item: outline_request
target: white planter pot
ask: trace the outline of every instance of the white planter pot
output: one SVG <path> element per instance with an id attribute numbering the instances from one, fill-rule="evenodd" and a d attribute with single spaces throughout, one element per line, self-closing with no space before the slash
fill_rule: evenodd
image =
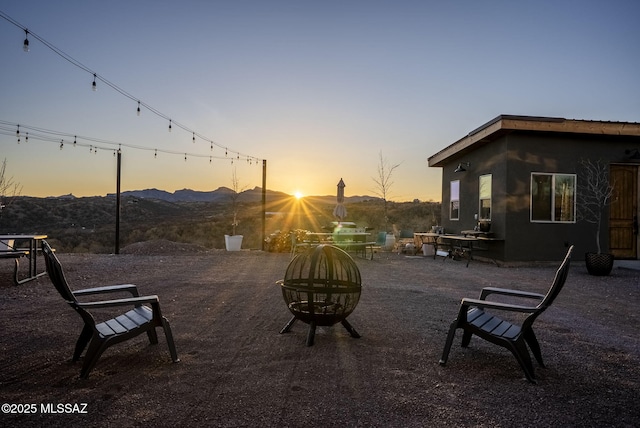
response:
<path id="1" fill-rule="evenodd" d="M 229 251 L 240 251 L 241 249 L 242 241 L 243 239 L 243 235 L 225 235 L 225 242 L 226 250 Z"/>
<path id="2" fill-rule="evenodd" d="M 387 233 L 386 236 L 385 244 L 384 249 L 387 251 L 391 251 L 394 249 L 396 241 L 395 236 L 391 233 Z"/>

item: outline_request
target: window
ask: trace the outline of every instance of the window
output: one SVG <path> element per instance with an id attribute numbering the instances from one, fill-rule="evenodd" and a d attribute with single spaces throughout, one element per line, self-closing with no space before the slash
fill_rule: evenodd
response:
<path id="1" fill-rule="evenodd" d="M 491 211 L 492 189 L 492 175 L 490 174 L 479 176 L 479 221 L 487 220 L 491 220 Z"/>
<path id="2" fill-rule="evenodd" d="M 455 180 L 450 182 L 450 220 L 459 220 L 459 214 L 460 202 L 459 198 L 460 182 L 459 180 Z"/>
<path id="3" fill-rule="evenodd" d="M 531 222 L 575 222 L 576 202 L 576 174 L 564 174 L 532 173 L 531 178 Z"/>

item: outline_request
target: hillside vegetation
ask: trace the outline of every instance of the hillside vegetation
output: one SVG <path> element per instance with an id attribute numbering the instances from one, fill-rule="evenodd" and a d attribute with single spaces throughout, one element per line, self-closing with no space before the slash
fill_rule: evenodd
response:
<path id="1" fill-rule="evenodd" d="M 46 198 L 18 197 L 4 210 L 0 219 L 0 233 L 40 233 L 49 235 L 49 240 L 59 252 L 115 253 L 116 209 L 116 197 L 102 197 L 68 198 Z M 126 196 L 121 199 L 120 226 L 120 249 L 137 242 L 164 239 L 177 242 L 197 244 L 206 248 L 224 248 L 224 235 L 231 233 L 232 212 L 230 202 L 171 202 L 163 200 Z M 353 221 L 359 226 L 371 227 L 372 236 L 387 229 L 419 231 L 429 230 L 431 225 L 438 224 L 440 219 L 440 204 L 431 202 L 388 203 L 388 221 L 385 226 L 383 203 L 376 198 L 357 202 L 345 203 L 348 213 L 347 221 Z M 305 198 L 299 201 L 291 197 L 275 197 L 267 200 L 266 235 L 279 231 L 299 229 L 318 231 L 336 220 L 332 214 L 336 203 L 330 203 L 324 198 Z M 262 249 L 262 202 L 248 201 L 240 203 L 238 233 L 244 235 L 243 248 Z"/>

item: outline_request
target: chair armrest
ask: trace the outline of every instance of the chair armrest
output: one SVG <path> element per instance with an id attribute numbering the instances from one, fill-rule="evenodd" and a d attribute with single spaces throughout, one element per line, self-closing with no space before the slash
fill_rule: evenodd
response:
<path id="1" fill-rule="evenodd" d="M 132 284 L 122 284 L 120 285 L 115 285 L 98 287 L 73 291 L 74 296 L 80 296 L 98 294 L 127 291 L 131 293 L 135 297 L 139 296 L 137 286 Z"/>
<path id="2" fill-rule="evenodd" d="M 471 306 L 483 308 L 488 308 L 508 311 L 515 312 L 530 313 L 536 311 L 537 307 L 518 305 L 496 302 L 487 301 L 485 300 L 463 298 L 461 304 L 461 313 L 463 308 L 467 308 Z"/>
<path id="3" fill-rule="evenodd" d="M 480 300 L 484 300 L 488 295 L 493 294 L 497 294 L 517 297 L 530 298 L 535 299 L 542 300 L 545 296 L 539 293 L 508 289 L 492 287 L 486 287 L 481 290 Z"/>
<path id="4" fill-rule="evenodd" d="M 138 306 L 144 303 L 159 303 L 158 295 L 151 295 L 149 296 L 145 296 L 135 297 L 124 299 L 107 300 L 103 301 L 91 302 L 78 302 L 77 305 L 81 307 L 88 308 L 101 308 L 121 306 L 129 306 L 133 305 Z"/>

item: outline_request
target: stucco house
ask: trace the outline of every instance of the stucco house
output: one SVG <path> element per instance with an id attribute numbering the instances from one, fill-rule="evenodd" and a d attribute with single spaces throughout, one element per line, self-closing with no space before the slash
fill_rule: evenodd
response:
<path id="1" fill-rule="evenodd" d="M 429 158 L 428 166 L 442 168 L 442 223 L 445 233 L 456 233 L 474 228 L 481 220 L 489 222 L 493 240 L 488 242 L 487 256 L 499 262 L 557 261 L 563 257 L 568 243 L 575 244 L 574 259 L 582 260 L 586 251 L 595 251 L 595 225 L 580 220 L 577 214 L 576 195 L 578 184 L 585 178 L 580 166 L 580 159 L 599 160 L 608 166 L 610 183 L 615 187 L 612 202 L 605 211 L 601 233 L 601 243 L 604 251 L 612 252 L 618 259 L 638 259 L 638 197 L 638 168 L 640 164 L 640 123 L 577 120 L 560 118 L 501 115 L 481 126 Z"/>

